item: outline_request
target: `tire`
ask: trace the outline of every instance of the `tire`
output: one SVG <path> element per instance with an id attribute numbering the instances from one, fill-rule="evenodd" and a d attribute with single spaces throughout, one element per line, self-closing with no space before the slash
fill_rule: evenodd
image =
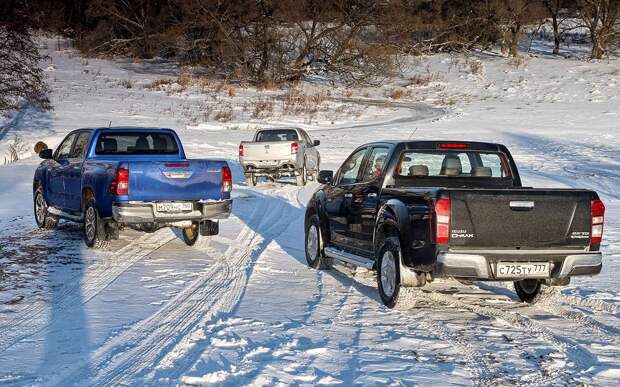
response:
<path id="1" fill-rule="evenodd" d="M 42 187 L 39 187 L 35 192 L 33 201 L 35 220 L 39 228 L 44 229 L 55 229 L 57 226 L 59 221 L 58 217 L 51 214 L 47 211 L 48 206 L 43 195 Z"/>
<path id="2" fill-rule="evenodd" d="M 250 173 L 246 174 L 246 180 L 248 185 L 252 187 L 256 186 L 257 182 L 257 178 L 255 174 L 253 173 Z"/>
<path id="3" fill-rule="evenodd" d="M 522 280 L 516 281 L 513 282 L 515 290 L 520 300 L 527 303 L 533 304 L 539 301 L 543 295 L 542 282 L 541 280 L 531 279 L 526 279 Z"/>
<path id="4" fill-rule="evenodd" d="M 331 268 L 331 259 L 325 255 L 322 246 L 321 228 L 318 216 L 316 215 L 312 215 L 307 223 L 305 231 L 305 255 L 308 266 L 315 269 L 324 270 Z"/>
<path id="5" fill-rule="evenodd" d="M 99 215 L 96 205 L 95 199 L 91 197 L 85 203 L 83 212 L 84 216 L 83 223 L 83 239 L 87 247 L 95 249 L 104 249 L 108 247 L 110 242 L 107 239 L 105 231 L 105 225 Z"/>
<path id="6" fill-rule="evenodd" d="M 385 306 L 392 308 L 399 306 L 399 297 L 401 292 L 400 275 L 400 265 L 401 249 L 398 237 L 389 237 L 384 240 L 379 249 L 377 265 L 377 284 L 379 295 Z"/>
<path id="7" fill-rule="evenodd" d="M 200 234 L 199 223 L 194 223 L 193 222 L 192 227 L 184 228 L 182 231 L 183 239 L 187 246 L 194 246 L 201 236 Z"/>
<path id="8" fill-rule="evenodd" d="M 302 169 L 300 170 L 298 175 L 296 175 L 296 185 L 299 186 L 305 186 L 307 179 L 307 172 L 306 165 L 305 160 Z"/>

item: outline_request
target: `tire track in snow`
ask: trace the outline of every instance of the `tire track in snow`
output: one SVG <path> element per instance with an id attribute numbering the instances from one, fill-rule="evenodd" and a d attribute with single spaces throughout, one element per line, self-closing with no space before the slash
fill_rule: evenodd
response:
<path id="1" fill-rule="evenodd" d="M 569 361 L 573 362 L 574 372 L 567 371 L 568 365 L 561 370 L 545 368 L 541 369 L 533 380 L 529 380 L 528 384 L 544 385 L 562 383 L 578 383 L 573 377 L 581 371 L 585 371 L 597 363 L 596 357 L 587 350 L 578 344 L 567 338 L 558 336 L 548 328 L 521 314 L 514 312 L 508 312 L 496 307 L 492 308 L 466 303 L 457 298 L 448 296 L 435 292 L 424 294 L 424 297 L 435 302 L 468 310 L 479 315 L 490 317 L 504 322 L 529 334 L 535 334 L 542 340 L 548 343 L 553 347 Z"/>
<path id="2" fill-rule="evenodd" d="M 146 234 L 131 242 L 116 252 L 102 254 L 102 265 L 94 265 L 92 271 L 87 269 L 82 277 L 76 276 L 72 277 L 64 284 L 55 297 L 60 301 L 53 307 L 57 310 L 63 310 L 72 305 L 79 303 L 85 304 L 108 286 L 125 271 L 148 255 L 176 237 L 170 230 L 162 230 L 152 234 Z M 42 322 L 49 308 L 48 302 L 41 301 L 26 305 L 16 313 L 15 317 L 6 322 L 0 329 L 3 333 L 0 343 L 0 354 L 17 343 L 45 329 L 47 324 Z"/>
<path id="3" fill-rule="evenodd" d="M 230 245 L 224 254 L 214 251 L 209 252 L 217 257 L 217 263 L 152 316 L 136 324 L 130 329 L 111 339 L 92 354 L 89 362 L 78 366 L 67 375 L 62 375 L 57 382 L 63 384 L 67 381 L 83 381 L 89 377 L 89 368 L 94 370 L 90 384 L 103 385 L 131 384 L 141 377 L 148 377 L 147 372 L 161 362 L 169 361 L 167 354 L 175 352 L 177 357 L 184 357 L 184 352 L 178 350 L 178 344 L 186 342 L 188 337 L 201 323 L 212 320 L 215 315 L 230 312 L 237 304 L 247 281 L 248 267 L 256 256 L 255 251 L 273 236 L 281 234 L 289 225 L 283 205 L 270 212 L 268 206 L 255 206 L 251 219 L 240 232 L 234 246 Z M 270 225 L 263 230 L 265 223 Z"/>

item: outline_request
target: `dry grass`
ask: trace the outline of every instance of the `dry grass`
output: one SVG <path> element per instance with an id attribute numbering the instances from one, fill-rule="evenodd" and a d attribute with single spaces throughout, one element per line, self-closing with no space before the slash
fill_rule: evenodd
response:
<path id="1" fill-rule="evenodd" d="M 24 142 L 22 138 L 17 134 L 15 134 L 14 138 L 12 143 L 8 145 L 7 155 L 4 158 L 4 165 L 6 165 L 18 161 L 20 154 L 25 152 L 28 147 Z"/>
<path id="2" fill-rule="evenodd" d="M 385 96 L 395 100 L 403 98 L 411 95 L 411 92 L 409 90 L 402 88 L 395 88 L 388 90 L 385 92 Z"/>
<path id="3" fill-rule="evenodd" d="M 411 86 L 420 87 L 429 85 L 433 80 L 434 78 L 433 74 L 416 74 L 408 79 L 406 85 L 407 87 Z"/>
<path id="4" fill-rule="evenodd" d="M 174 83 L 174 81 L 170 79 L 158 79 L 149 83 L 144 86 L 145 89 L 154 90 L 160 90 L 164 87 L 173 83 Z"/>
<path id="5" fill-rule="evenodd" d="M 274 106 L 274 102 L 272 98 L 266 98 L 260 97 L 254 101 L 254 109 L 252 113 L 252 118 L 265 118 L 270 116 L 273 114 Z"/>
<path id="6" fill-rule="evenodd" d="M 620 68 L 618 68 L 616 69 L 611 71 L 610 74 L 611 75 L 616 76 L 620 76 Z"/>
<path id="7" fill-rule="evenodd" d="M 468 60 L 468 64 L 471 75 L 482 76 L 484 72 L 484 67 L 483 63 L 479 60 L 473 59 L 475 60 Z"/>
<path id="8" fill-rule="evenodd" d="M 508 64 L 511 66 L 516 68 L 523 67 L 527 64 L 527 62 L 523 57 L 517 56 L 518 57 L 513 57 L 508 60 Z"/>
<path id="9" fill-rule="evenodd" d="M 290 88 L 284 95 L 283 108 L 283 112 L 290 114 L 313 114 L 319 111 L 323 102 L 325 102 L 329 96 L 327 92 L 323 91 L 319 91 L 310 93 L 306 93 L 302 88 Z"/>
<path id="10" fill-rule="evenodd" d="M 236 88 L 232 85 L 228 87 L 228 96 L 231 97 L 235 97 L 237 95 Z"/>
<path id="11" fill-rule="evenodd" d="M 230 103 L 226 103 L 215 113 L 214 118 L 216 120 L 220 122 L 228 122 L 232 120 L 234 115 L 233 108 L 233 107 Z"/>

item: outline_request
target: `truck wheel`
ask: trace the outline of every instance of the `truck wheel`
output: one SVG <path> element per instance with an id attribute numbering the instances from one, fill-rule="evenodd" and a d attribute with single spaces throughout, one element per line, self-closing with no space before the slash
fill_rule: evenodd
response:
<path id="1" fill-rule="evenodd" d="M 93 197 L 89 198 L 84 207 L 83 236 L 84 241 L 87 246 L 94 249 L 103 249 L 109 247 L 109 241 L 106 239 L 105 226 L 98 213 L 95 201 Z"/>
<path id="2" fill-rule="evenodd" d="M 255 174 L 253 173 L 250 173 L 246 174 L 246 180 L 248 185 L 253 187 L 256 186 L 257 182 L 257 178 Z"/>
<path id="3" fill-rule="evenodd" d="M 539 301 L 543 293 L 542 288 L 542 281 L 535 279 L 522 279 L 524 280 L 514 281 L 514 287 L 517 294 L 520 300 L 524 302 L 533 304 Z"/>
<path id="4" fill-rule="evenodd" d="M 389 308 L 393 308 L 399 305 L 399 297 L 401 288 L 400 279 L 400 261 L 401 251 L 399 241 L 397 237 L 390 237 L 385 239 L 379 249 L 377 268 L 377 279 L 379 295 L 383 303 Z"/>
<path id="5" fill-rule="evenodd" d="M 297 172 L 300 174 L 296 175 L 296 185 L 299 186 L 305 186 L 307 177 L 307 173 L 306 164 L 305 161 L 302 168 L 300 171 Z"/>
<path id="6" fill-rule="evenodd" d="M 313 215 L 309 220 L 305 232 L 305 254 L 308 265 L 312 268 L 322 270 L 329 269 L 331 266 L 330 258 L 325 255 L 321 245 L 321 229 L 319 219 L 317 215 Z"/>
<path id="7" fill-rule="evenodd" d="M 183 239 L 187 246 L 194 246 L 200 237 L 199 223 L 194 222 L 191 227 L 185 228 L 182 231 Z"/>
<path id="8" fill-rule="evenodd" d="M 36 190 L 34 197 L 34 213 L 36 222 L 38 227 L 44 229 L 53 229 L 57 227 L 58 221 L 58 217 L 55 216 L 49 213 L 47 209 L 48 207 L 43 195 L 41 187 Z"/>

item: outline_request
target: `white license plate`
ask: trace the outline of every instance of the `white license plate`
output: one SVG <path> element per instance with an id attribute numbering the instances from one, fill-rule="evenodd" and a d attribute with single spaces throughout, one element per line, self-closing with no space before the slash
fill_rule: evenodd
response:
<path id="1" fill-rule="evenodd" d="M 190 202 L 165 202 L 161 203 L 156 203 L 156 212 L 175 213 L 184 212 L 193 210 L 193 204 Z"/>
<path id="2" fill-rule="evenodd" d="M 499 278 L 528 278 L 532 277 L 547 278 L 549 277 L 550 267 L 549 262 L 526 263 L 516 262 L 498 262 L 496 268 L 496 276 Z"/>

